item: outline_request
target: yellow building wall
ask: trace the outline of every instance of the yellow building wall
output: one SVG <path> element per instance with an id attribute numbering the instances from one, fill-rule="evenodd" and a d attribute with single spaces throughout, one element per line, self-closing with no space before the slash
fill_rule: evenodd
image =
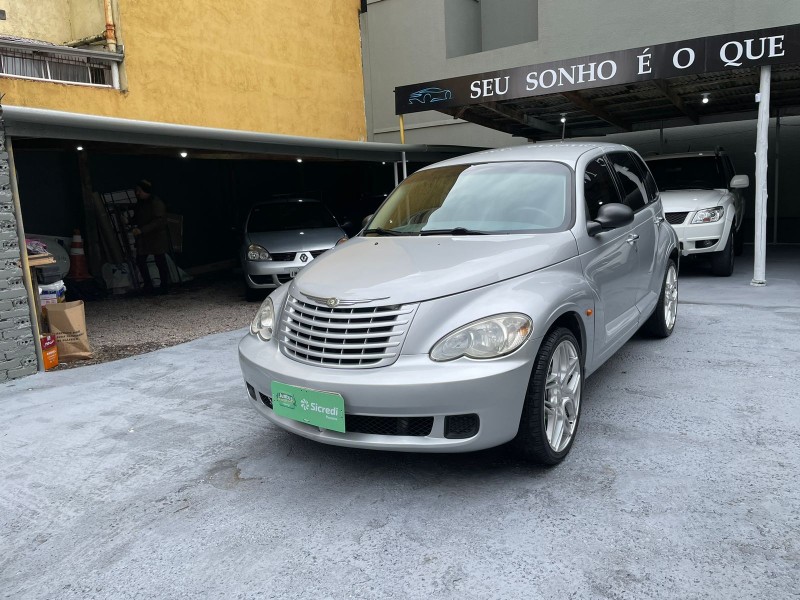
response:
<path id="1" fill-rule="evenodd" d="M 0 77 L 0 93 L 5 93 L 3 104 L 134 119 L 336 139 L 365 140 L 366 132 L 358 11 L 361 0 L 117 0 L 119 37 L 125 48 L 123 80 L 127 85 L 126 91 Z"/>
<path id="2" fill-rule="evenodd" d="M 70 5 L 68 0 L 5 0 L 0 7 L 6 10 L 6 20 L 0 22 L 0 35 L 10 35 L 62 44 L 71 40 L 70 13 Z"/>
<path id="3" fill-rule="evenodd" d="M 70 16 L 71 40 L 76 40 L 99 34 L 104 33 L 105 29 L 105 12 L 103 0 L 70 0 Z"/>

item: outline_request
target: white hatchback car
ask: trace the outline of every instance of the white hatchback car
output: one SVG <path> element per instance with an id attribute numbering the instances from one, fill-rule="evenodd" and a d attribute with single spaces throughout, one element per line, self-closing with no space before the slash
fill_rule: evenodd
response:
<path id="1" fill-rule="evenodd" d="M 713 274 L 719 276 L 729 276 L 733 273 L 734 256 L 741 255 L 743 247 L 743 234 L 741 227 L 743 221 L 745 204 L 742 191 L 750 185 L 748 175 L 736 175 L 729 155 L 719 151 L 707 151 L 649 157 L 647 163 L 659 188 L 666 218 L 678 235 L 683 256 L 702 255 L 709 257 Z"/>

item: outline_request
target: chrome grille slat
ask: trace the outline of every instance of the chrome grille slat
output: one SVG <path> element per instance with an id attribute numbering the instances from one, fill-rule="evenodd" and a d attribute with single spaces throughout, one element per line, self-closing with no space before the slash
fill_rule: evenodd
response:
<path id="1" fill-rule="evenodd" d="M 408 324 L 409 320 L 397 321 L 393 321 L 355 322 L 351 321 L 345 322 L 334 322 L 324 321 L 306 317 L 307 316 L 295 313 L 294 319 L 303 324 L 313 326 L 341 330 L 352 329 L 356 330 L 361 329 L 376 329 L 382 327 L 391 327 L 397 325 L 404 325 Z"/>
<path id="2" fill-rule="evenodd" d="M 331 307 L 303 301 L 290 295 L 282 312 L 280 342 L 283 353 L 297 361 L 313 365 L 343 368 L 362 368 L 384 366 L 393 363 L 397 358 L 409 326 L 417 309 L 417 305 L 393 305 L 372 307 L 358 306 L 345 306 Z"/>
<path id="3" fill-rule="evenodd" d="M 395 309 L 387 307 L 363 308 L 365 307 L 350 307 L 332 308 L 317 306 L 307 303 L 300 302 L 293 298 L 289 298 L 289 304 L 295 308 L 301 309 L 304 314 L 324 318 L 344 320 L 349 319 L 358 319 L 365 320 L 377 317 L 386 318 L 413 313 L 413 309 L 403 308 Z"/>
<path id="4" fill-rule="evenodd" d="M 328 349 L 348 349 L 353 348 L 354 344 L 340 344 L 328 342 L 321 340 L 299 336 L 287 330 L 286 334 L 290 339 L 303 344 L 312 344 L 316 347 Z M 358 347 L 364 349 L 381 349 L 399 346 L 399 342 L 388 342 L 384 343 L 371 343 L 359 344 Z"/>
<path id="5" fill-rule="evenodd" d="M 353 333 L 341 333 L 347 329 L 335 329 L 336 337 L 340 339 L 364 339 L 383 338 L 394 337 L 403 335 L 403 331 L 369 332 L 369 329 Z M 330 332 L 330 328 L 322 326 L 307 327 L 295 317 L 293 317 L 294 322 L 293 326 L 293 331 L 307 335 L 323 337 Z"/>

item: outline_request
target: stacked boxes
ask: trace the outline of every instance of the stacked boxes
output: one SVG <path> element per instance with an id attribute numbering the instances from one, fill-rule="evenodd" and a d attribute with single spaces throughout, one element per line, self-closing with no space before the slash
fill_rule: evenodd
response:
<path id="1" fill-rule="evenodd" d="M 18 236 L 11 192 L 8 156 L 5 145 L 5 135 L 0 116 L 0 382 L 35 373 L 37 369 L 37 363 L 30 312 L 26 290 L 24 286 L 21 267 L 21 252 L 26 250 L 19 248 Z"/>

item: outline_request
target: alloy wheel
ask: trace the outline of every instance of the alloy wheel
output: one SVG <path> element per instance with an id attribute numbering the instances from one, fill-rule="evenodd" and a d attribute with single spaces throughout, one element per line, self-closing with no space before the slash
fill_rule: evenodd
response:
<path id="1" fill-rule="evenodd" d="M 570 340 L 564 340 L 556 348 L 550 360 L 545 387 L 544 415 L 545 423 L 545 432 L 549 446 L 555 452 L 560 452 L 566 448 L 574 435 L 580 409 L 581 385 L 581 375 L 580 360 L 577 348 Z"/>
<path id="2" fill-rule="evenodd" d="M 677 272 L 674 265 L 670 265 L 665 279 L 664 290 L 664 322 L 668 330 L 672 329 L 676 321 L 678 300 L 678 289 Z"/>

